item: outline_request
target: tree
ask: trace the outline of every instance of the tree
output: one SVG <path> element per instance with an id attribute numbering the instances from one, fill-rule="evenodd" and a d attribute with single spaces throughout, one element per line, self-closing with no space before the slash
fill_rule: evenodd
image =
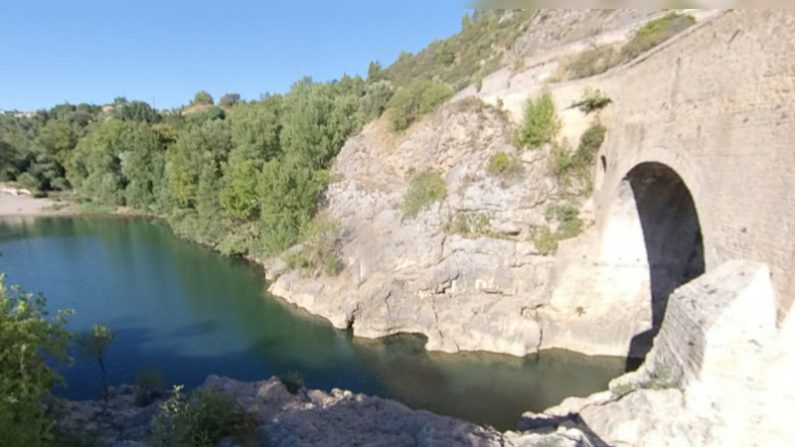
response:
<path id="1" fill-rule="evenodd" d="M 46 314 L 44 297 L 24 293 L 16 287 L 6 288 L 4 275 L 0 275 L 0 358 L 0 446 L 27 446 L 36 447 L 50 445 L 54 423 L 41 400 L 50 392 L 53 385 L 63 380 L 49 365 L 45 358 L 49 359 L 51 365 L 69 363 L 67 348 L 72 336 L 65 328 L 66 319 L 70 312 L 60 312 L 51 318 Z"/>
<path id="2" fill-rule="evenodd" d="M 142 101 L 131 101 L 133 102 L 125 103 L 116 108 L 115 113 L 116 118 L 124 121 L 141 122 L 152 124 L 157 123 L 160 119 L 159 113 L 147 103 Z"/>
<path id="3" fill-rule="evenodd" d="M 314 170 L 298 161 L 289 159 L 281 162 L 273 160 L 264 165 L 258 186 L 261 208 L 260 214 L 261 234 L 264 251 L 269 254 L 275 254 L 295 243 L 301 232 L 311 220 L 317 205 L 318 198 L 328 183 L 328 172 L 323 170 Z"/>
<path id="4" fill-rule="evenodd" d="M 170 193 L 180 207 L 187 208 L 195 206 L 199 177 L 204 165 L 209 159 L 218 163 L 226 160 L 232 145 L 227 122 L 220 120 L 214 120 L 198 125 L 188 127 L 180 133 L 176 142 L 166 151 L 166 177 Z"/>
<path id="5" fill-rule="evenodd" d="M 370 61 L 368 68 L 368 73 L 367 82 L 374 82 L 380 80 L 382 73 L 382 67 L 379 61 Z"/>
<path id="6" fill-rule="evenodd" d="M 79 142 L 71 159 L 71 170 L 67 172 L 67 178 L 79 193 L 98 202 L 113 205 L 124 204 L 124 191 L 127 181 L 122 172 L 122 162 L 121 155 L 125 147 L 124 134 L 130 128 L 131 124 L 117 120 L 109 120 L 102 123 L 91 133 Z"/>
<path id="7" fill-rule="evenodd" d="M 227 216 L 239 220 L 246 221 L 253 217 L 256 208 L 258 204 L 256 189 L 259 173 L 252 160 L 238 156 L 234 156 L 230 158 L 229 163 L 225 165 L 224 174 L 225 185 L 220 194 L 220 203 L 222 204 Z M 233 151 L 233 155 L 237 154 Z"/>
<path id="8" fill-rule="evenodd" d="M 139 209 L 148 209 L 154 206 L 158 189 L 163 179 L 164 158 L 165 152 L 160 135 L 149 126 L 143 123 L 137 123 L 128 127 L 123 137 L 123 144 L 120 156 L 121 162 L 121 172 L 126 181 L 124 193 L 125 203 Z"/>
<path id="9" fill-rule="evenodd" d="M 105 358 L 109 347 L 115 338 L 115 333 L 106 326 L 94 324 L 88 333 L 82 334 L 78 340 L 78 348 L 83 355 L 96 360 L 101 370 L 102 380 L 103 398 L 107 404 L 108 395 L 107 372 L 105 364 Z"/>
<path id="10" fill-rule="evenodd" d="M 214 103 L 213 97 L 206 91 L 203 90 L 196 93 L 193 100 L 192 104 L 205 105 L 213 105 Z"/>
<path id="11" fill-rule="evenodd" d="M 361 109 L 366 121 L 379 117 L 384 111 L 389 101 L 394 93 L 394 87 L 390 81 L 378 81 L 367 85 L 364 96 L 361 99 Z"/>
<path id="12" fill-rule="evenodd" d="M 243 157 L 254 162 L 258 170 L 262 163 L 279 155 L 281 151 L 280 134 L 282 130 L 281 119 L 283 115 L 283 98 L 279 95 L 267 97 L 261 101 L 244 104 L 240 104 L 229 113 L 228 119 L 232 141 L 237 151 L 241 152 Z"/>
<path id="13" fill-rule="evenodd" d="M 240 94 L 236 93 L 228 93 L 221 97 L 219 101 L 219 105 L 226 108 L 230 108 L 234 106 L 239 103 L 241 98 Z"/>

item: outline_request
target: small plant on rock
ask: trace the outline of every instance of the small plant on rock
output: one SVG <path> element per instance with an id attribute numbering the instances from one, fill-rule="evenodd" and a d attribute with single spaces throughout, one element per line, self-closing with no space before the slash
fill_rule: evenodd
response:
<path id="1" fill-rule="evenodd" d="M 584 93 L 580 101 L 572 104 L 571 108 L 577 108 L 586 114 L 601 110 L 613 102 L 613 101 L 600 90 L 587 88 Z"/>
<path id="2" fill-rule="evenodd" d="M 557 115 L 556 107 L 552 96 L 549 91 L 545 91 L 537 98 L 530 98 L 526 105 L 525 116 L 523 126 L 518 136 L 518 141 L 519 145 L 533 149 L 541 146 L 547 143 L 552 143 L 560 129 L 561 123 Z"/>
<path id="3" fill-rule="evenodd" d="M 446 195 L 446 185 L 445 181 L 440 174 L 430 171 L 413 176 L 410 182 L 409 187 L 403 202 L 403 217 L 414 218 L 424 209 L 434 203 L 443 201 Z"/>
<path id="4" fill-rule="evenodd" d="M 243 410 L 232 397 L 219 390 L 213 389 L 201 389 L 193 391 L 186 396 L 182 394 L 182 386 L 175 386 L 172 397 L 162 405 L 161 411 L 152 421 L 152 432 L 147 445 L 154 447 L 214 447 L 224 438 L 230 436 L 243 440 L 252 433 L 256 422 L 254 417 Z"/>
<path id="5" fill-rule="evenodd" d="M 286 388 L 288 392 L 292 394 L 296 394 L 299 390 L 305 387 L 304 377 L 300 372 L 296 371 L 291 371 L 278 376 L 279 379 Z"/>
<path id="6" fill-rule="evenodd" d="M 522 172 L 522 164 L 518 157 L 514 154 L 510 154 L 500 151 L 492 155 L 489 159 L 487 167 L 487 173 L 492 176 L 505 178 L 509 178 L 517 175 Z"/>

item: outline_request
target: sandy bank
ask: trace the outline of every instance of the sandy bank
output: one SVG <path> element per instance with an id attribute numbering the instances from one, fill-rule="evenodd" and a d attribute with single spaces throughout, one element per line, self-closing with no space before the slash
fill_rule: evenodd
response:
<path id="1" fill-rule="evenodd" d="M 57 215 L 70 214 L 73 210 L 71 206 L 62 202 L 57 202 L 47 198 L 36 198 L 4 185 L 0 185 L 0 217 L 19 216 L 34 216 Z"/>

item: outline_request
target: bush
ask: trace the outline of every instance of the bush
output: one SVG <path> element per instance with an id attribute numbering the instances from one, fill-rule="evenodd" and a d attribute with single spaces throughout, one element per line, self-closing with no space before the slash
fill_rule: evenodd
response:
<path id="1" fill-rule="evenodd" d="M 320 270 L 328 276 L 336 276 L 343 270 L 344 265 L 339 258 L 337 251 L 341 230 L 340 222 L 336 219 L 320 218 L 311 222 L 304 231 L 301 238 L 301 249 L 289 251 L 284 258 L 290 268 L 300 270 L 305 275 L 315 274 Z"/>
<path id="2" fill-rule="evenodd" d="M 510 154 L 500 151 L 492 155 L 489 159 L 487 168 L 487 172 L 489 175 L 507 178 L 517 175 L 522 172 L 522 166 L 521 162 L 515 154 Z"/>
<path id="3" fill-rule="evenodd" d="M 142 368 L 136 372 L 136 383 L 140 389 L 136 394 L 135 399 L 137 405 L 141 406 L 145 406 L 151 403 L 153 395 L 157 393 L 162 389 L 163 383 L 162 376 L 158 370 L 150 368 Z"/>
<path id="4" fill-rule="evenodd" d="M 433 81 L 422 80 L 414 82 L 398 90 L 390 100 L 387 106 L 389 110 L 389 115 L 392 126 L 395 131 L 401 131 L 407 128 L 422 115 L 432 112 L 442 103 L 452 96 L 453 92 L 452 88 L 445 84 Z"/>
<path id="5" fill-rule="evenodd" d="M 651 21 L 636 31 L 635 35 L 623 48 L 621 52 L 624 60 L 629 60 L 634 58 L 654 47 L 693 25 L 696 21 L 693 16 L 680 14 L 672 12 L 664 17 Z"/>
<path id="6" fill-rule="evenodd" d="M 67 348 L 72 336 L 65 328 L 67 312 L 63 312 L 50 319 L 45 309 L 45 300 L 41 297 L 21 292 L 17 287 L 6 288 L 4 275 L 0 275 L 0 358 L 0 446 L 47 446 L 52 440 L 54 423 L 41 400 L 48 395 L 53 385 L 63 380 L 48 364 L 68 362 Z"/>
<path id="7" fill-rule="evenodd" d="M 525 114 L 524 123 L 519 135 L 518 141 L 519 145 L 531 148 L 537 148 L 544 144 L 553 142 L 554 138 L 560 130 L 561 124 L 557 116 L 555 103 L 551 95 L 548 91 L 544 91 L 540 97 L 536 98 L 530 98 L 527 103 Z"/>
<path id="8" fill-rule="evenodd" d="M 394 88 L 391 82 L 387 81 L 377 81 L 367 85 L 364 96 L 361 99 L 361 105 L 362 111 L 367 121 L 379 117 L 383 113 L 394 93 Z"/>
<path id="9" fill-rule="evenodd" d="M 430 172 L 425 172 L 413 177 L 411 181 L 403 203 L 403 213 L 404 217 L 414 218 L 425 208 L 433 203 L 443 201 L 446 195 L 446 184 L 444 180 L 438 173 Z"/>
<path id="10" fill-rule="evenodd" d="M 601 147 L 605 138 L 606 132 L 606 128 L 598 122 L 584 132 L 582 136 L 578 147 L 576 151 L 572 152 L 562 147 L 556 147 L 553 152 L 552 165 L 552 170 L 561 185 L 568 188 L 575 180 L 586 187 L 582 192 L 588 192 L 590 189 L 590 169 L 594 162 L 596 155 Z"/>
<path id="11" fill-rule="evenodd" d="M 252 433 L 255 423 L 254 418 L 243 410 L 230 396 L 216 389 L 199 389 L 184 397 L 181 392 L 182 386 L 176 386 L 172 397 L 163 404 L 161 412 L 152 421 L 152 432 L 148 444 L 152 447 L 215 447 L 220 440 L 228 436 L 243 438 Z"/>
<path id="12" fill-rule="evenodd" d="M 568 239 L 577 236 L 582 231 L 583 223 L 579 216 L 579 209 L 568 203 L 560 203 L 548 208 L 546 215 L 547 219 L 557 221 L 558 224 L 557 235 L 558 240 Z"/>
<path id="13" fill-rule="evenodd" d="M 613 101 L 600 90 L 596 89 L 596 90 L 588 88 L 585 91 L 582 98 L 579 102 L 574 103 L 571 107 L 580 109 L 583 113 L 588 114 L 603 109 Z"/>
<path id="14" fill-rule="evenodd" d="M 609 45 L 588 49 L 569 58 L 566 63 L 561 77 L 565 80 L 569 80 L 586 78 L 600 74 L 619 64 L 623 61 L 620 51 L 616 47 Z"/>
<path id="15" fill-rule="evenodd" d="M 305 387 L 305 383 L 303 375 L 299 372 L 295 371 L 291 371 L 286 373 L 279 376 L 278 377 L 282 384 L 286 387 L 288 392 L 292 394 L 296 394 L 299 390 Z"/>
<path id="16" fill-rule="evenodd" d="M 469 239 L 475 239 L 491 235 L 490 219 L 485 213 L 476 213 L 458 212 L 444 228 L 450 234 L 457 234 Z"/>
<path id="17" fill-rule="evenodd" d="M 540 254 L 544 255 L 548 255 L 555 252 L 558 247 L 558 241 L 557 234 L 551 230 L 548 226 L 545 226 L 536 228 L 533 234 L 533 243 Z"/>

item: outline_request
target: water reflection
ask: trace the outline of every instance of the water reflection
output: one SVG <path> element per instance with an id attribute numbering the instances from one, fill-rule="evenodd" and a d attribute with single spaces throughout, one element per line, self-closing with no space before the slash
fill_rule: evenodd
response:
<path id="1" fill-rule="evenodd" d="M 108 354 L 109 378 L 114 382 L 132 382 L 138 368 L 155 367 L 161 371 L 166 382 L 196 386 L 211 372 L 246 380 L 262 379 L 291 370 L 302 371 L 309 386 L 326 389 L 337 387 L 394 398 L 409 405 L 504 428 L 514 428 L 523 410 L 541 410 L 571 395 L 585 395 L 606 387 L 607 381 L 623 372 L 623 359 L 589 357 L 561 351 L 550 351 L 523 358 L 483 353 L 454 354 L 428 353 L 423 348 L 425 340 L 417 336 L 397 336 L 378 341 L 358 339 L 267 296 L 262 272 L 244 261 L 221 257 L 211 251 L 174 237 L 166 226 L 139 219 L 101 218 L 43 218 L 32 221 L 0 222 L 0 270 L 9 273 L 10 282 L 22 284 L 26 290 L 45 292 L 50 308 L 74 308 L 78 312 L 69 324 L 73 330 L 84 330 L 94 323 L 108 324 L 119 334 Z M 79 359 L 74 367 L 64 372 L 69 387 L 61 392 L 73 398 L 89 398 L 99 391 L 98 372 L 94 363 Z"/>

